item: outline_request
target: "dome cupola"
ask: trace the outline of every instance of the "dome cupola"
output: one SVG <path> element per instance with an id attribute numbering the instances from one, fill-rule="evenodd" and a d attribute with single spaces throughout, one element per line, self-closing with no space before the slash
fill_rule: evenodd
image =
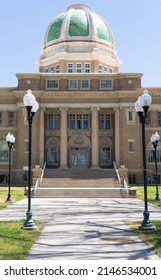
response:
<path id="1" fill-rule="evenodd" d="M 60 61 L 66 61 L 66 63 L 73 61 L 79 60 L 79 62 L 86 61 L 90 62 L 93 61 L 97 61 L 97 64 L 102 63 L 114 69 L 114 72 L 118 72 L 120 61 L 117 56 L 114 41 L 114 37 L 111 29 L 109 25 L 105 19 L 101 16 L 97 14 L 92 12 L 88 6 L 80 4 L 75 4 L 68 7 L 67 11 L 60 14 L 55 17 L 48 26 L 45 34 L 42 53 L 38 62 L 40 68 L 40 72 L 44 71 L 45 67 L 58 64 L 61 64 Z M 97 72 L 94 66 L 92 72 Z M 60 70 L 60 72 L 64 72 L 63 67 Z"/>

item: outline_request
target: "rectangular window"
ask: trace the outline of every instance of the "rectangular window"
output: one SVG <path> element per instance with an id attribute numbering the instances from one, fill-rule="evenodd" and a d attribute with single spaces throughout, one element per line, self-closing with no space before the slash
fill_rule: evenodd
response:
<path id="1" fill-rule="evenodd" d="M 111 66 L 109 69 L 110 74 L 111 73 L 113 73 L 113 68 Z"/>
<path id="2" fill-rule="evenodd" d="M 151 126 L 151 112 L 148 111 L 147 114 L 147 118 L 145 120 L 145 125 L 149 127 Z"/>
<path id="3" fill-rule="evenodd" d="M 128 121 L 133 121 L 133 112 L 129 111 L 128 114 Z"/>
<path id="4" fill-rule="evenodd" d="M 76 71 L 77 73 L 81 73 L 82 71 L 82 66 L 79 62 L 79 64 L 76 64 Z"/>
<path id="5" fill-rule="evenodd" d="M 68 73 L 73 73 L 73 64 L 69 63 L 68 66 Z"/>
<path id="6" fill-rule="evenodd" d="M 0 112 L 0 127 L 2 127 L 2 112 Z"/>
<path id="7" fill-rule="evenodd" d="M 50 72 L 52 72 L 53 74 L 54 70 L 54 66 L 51 66 L 50 68 Z"/>
<path id="8" fill-rule="evenodd" d="M 85 73 L 90 73 L 91 72 L 90 65 L 91 64 L 87 63 L 85 65 Z"/>
<path id="9" fill-rule="evenodd" d="M 88 114 L 74 114 L 70 115 L 70 129 L 88 129 L 88 125 L 89 123 L 88 118 Z"/>
<path id="10" fill-rule="evenodd" d="M 105 65 L 104 67 L 104 73 L 107 73 L 108 71 L 108 69 Z"/>
<path id="11" fill-rule="evenodd" d="M 60 129 L 60 115 L 58 114 L 49 114 L 48 117 L 48 129 L 57 129 L 55 130 Z"/>
<path id="12" fill-rule="evenodd" d="M 70 80 L 69 83 L 69 88 L 72 89 L 77 89 L 78 87 L 78 81 L 76 80 Z"/>
<path id="13" fill-rule="evenodd" d="M 73 115 L 70 115 L 70 129 L 75 129 L 75 115 L 71 114 Z"/>
<path id="14" fill-rule="evenodd" d="M 77 122 L 76 121 L 77 127 L 77 129 L 82 129 L 82 115 L 81 114 L 77 114 L 76 116 Z"/>
<path id="15" fill-rule="evenodd" d="M 129 152 L 133 152 L 133 142 L 129 142 L 128 144 L 129 148 Z"/>
<path id="16" fill-rule="evenodd" d="M 89 89 L 89 80 L 82 80 L 81 87 L 83 89 Z"/>
<path id="17" fill-rule="evenodd" d="M 45 73 L 48 73 L 48 68 L 46 68 L 45 71 Z"/>
<path id="18" fill-rule="evenodd" d="M 101 80 L 100 83 L 101 83 L 100 86 L 101 89 L 112 89 L 113 85 L 112 80 Z"/>
<path id="19" fill-rule="evenodd" d="M 102 65 L 99 65 L 98 68 L 98 72 L 102 72 Z"/>
<path id="20" fill-rule="evenodd" d="M 101 114 L 99 117 L 99 129 L 110 129 L 111 127 L 111 115 L 109 114 Z"/>
<path id="21" fill-rule="evenodd" d="M 157 112 L 157 126 L 160 127 L 161 127 L 161 112 Z"/>
<path id="22" fill-rule="evenodd" d="M 56 65 L 56 73 L 59 73 L 60 71 L 59 65 Z"/>
<path id="23" fill-rule="evenodd" d="M 14 127 L 15 125 L 15 117 L 14 112 L 8 112 L 8 127 Z"/>
<path id="24" fill-rule="evenodd" d="M 58 89 L 59 87 L 59 81 L 57 80 L 47 80 L 47 89 Z"/>
<path id="25" fill-rule="evenodd" d="M 83 117 L 83 127 L 84 129 L 88 129 L 88 114 L 84 114 Z"/>

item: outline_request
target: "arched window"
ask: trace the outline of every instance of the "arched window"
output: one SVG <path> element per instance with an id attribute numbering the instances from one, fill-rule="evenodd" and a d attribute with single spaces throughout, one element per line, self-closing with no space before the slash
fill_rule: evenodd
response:
<path id="1" fill-rule="evenodd" d="M 154 163 L 155 161 L 155 157 L 153 144 L 150 142 L 149 142 L 147 146 L 147 162 L 150 163 Z M 161 142 L 158 142 L 157 151 L 157 162 L 160 163 L 161 163 Z"/>
<path id="2" fill-rule="evenodd" d="M 8 145 L 6 141 L 5 140 L 1 140 L 0 143 L 0 164 L 8 164 L 9 159 L 8 158 L 9 154 L 8 153 Z"/>

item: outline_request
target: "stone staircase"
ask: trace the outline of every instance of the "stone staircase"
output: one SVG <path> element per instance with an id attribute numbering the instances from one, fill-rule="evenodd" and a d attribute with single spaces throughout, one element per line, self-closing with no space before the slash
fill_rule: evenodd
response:
<path id="1" fill-rule="evenodd" d="M 74 170 L 70 170 L 46 169 L 45 171 L 43 180 L 40 186 L 34 194 L 33 192 L 33 197 L 38 198 L 59 198 L 57 197 L 66 198 L 64 197 L 73 198 L 79 198 L 83 197 L 96 198 L 128 198 L 127 190 L 121 187 L 115 176 L 115 172 L 113 169 L 105 170 L 86 170 L 82 171 Z"/>

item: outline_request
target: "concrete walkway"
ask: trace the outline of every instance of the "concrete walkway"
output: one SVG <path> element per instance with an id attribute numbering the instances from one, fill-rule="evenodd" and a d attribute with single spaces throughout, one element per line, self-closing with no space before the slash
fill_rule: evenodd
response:
<path id="1" fill-rule="evenodd" d="M 130 231 L 123 221 L 133 221 L 138 220 L 142 222 L 144 206 L 143 202 L 137 199 L 88 199 L 84 198 L 78 199 L 73 198 L 67 199 L 32 199 L 32 206 L 33 220 L 47 221 L 47 223 L 41 235 L 31 250 L 26 259 L 31 260 L 101 260 L 105 259 L 138 260 L 159 260 L 161 259 L 152 251 L 134 234 Z M 8 207 L 0 212 L 0 220 L 17 220 L 26 218 L 27 203 L 27 199 L 25 199 Z M 150 217 L 151 221 L 157 219 L 161 220 L 161 209 L 149 204 Z"/>

